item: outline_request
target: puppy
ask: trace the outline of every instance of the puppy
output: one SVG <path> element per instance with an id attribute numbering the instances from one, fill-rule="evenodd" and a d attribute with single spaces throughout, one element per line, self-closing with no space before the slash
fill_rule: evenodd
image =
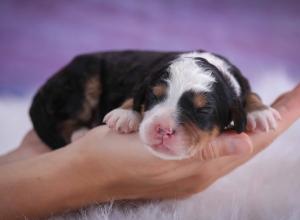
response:
<path id="1" fill-rule="evenodd" d="M 83 136 L 89 129 L 105 123 L 112 129 L 121 133 L 139 132 L 142 142 L 155 155 L 164 159 L 183 159 L 191 156 L 226 129 L 232 129 L 239 133 L 246 130 L 251 131 L 258 130 L 267 131 L 275 129 L 280 116 L 276 110 L 263 104 L 259 96 L 252 92 L 247 80 L 233 64 L 223 57 L 203 51 L 185 52 L 170 52 L 136 51 L 124 51 L 104 52 L 77 56 L 67 65 L 50 78 L 39 90 L 33 100 L 30 110 L 30 114 L 33 125 L 39 137 L 53 149 L 59 148 Z"/>

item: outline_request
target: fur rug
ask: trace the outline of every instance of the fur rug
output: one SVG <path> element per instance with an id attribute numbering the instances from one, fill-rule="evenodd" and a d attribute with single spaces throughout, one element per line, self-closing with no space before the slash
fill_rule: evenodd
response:
<path id="1" fill-rule="evenodd" d="M 300 142 L 299 138 L 300 122 L 298 121 L 283 135 L 268 148 L 254 159 L 218 181 L 205 191 L 185 200 L 171 201 L 166 201 L 160 202 L 156 201 L 140 204 L 133 202 L 125 204 L 115 203 L 93 206 L 76 212 L 50 218 L 52 220 L 67 220 L 71 219 L 86 220 L 134 220 L 141 219 L 148 220 L 161 219 L 170 220 L 189 219 L 222 220 L 226 219 L 233 220 L 258 220 L 262 219 L 283 220 L 300 220 Z M 17 146 L 21 138 L 30 127 L 30 122 L 26 114 L 30 100 L 29 98 L 3 97 L 0 100 L 0 117 L 1 121 L 0 148 L 0 155 L 12 149 L 13 146 Z M 285 74 L 271 71 L 269 75 L 272 75 L 272 85 L 264 83 L 270 81 L 270 77 L 262 78 L 254 84 L 255 91 L 262 95 L 263 99 L 270 103 L 281 92 L 292 88 L 296 84 L 292 80 L 287 78 Z"/>

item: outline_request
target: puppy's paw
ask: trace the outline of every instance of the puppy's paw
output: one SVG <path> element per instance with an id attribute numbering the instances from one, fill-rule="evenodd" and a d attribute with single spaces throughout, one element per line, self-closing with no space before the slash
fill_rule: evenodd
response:
<path id="1" fill-rule="evenodd" d="M 268 132 L 269 130 L 273 130 L 276 129 L 277 125 L 277 121 L 281 120 L 281 117 L 278 111 L 271 107 L 266 108 L 261 110 L 258 110 L 248 113 L 247 118 L 247 130 L 250 131 L 258 130 Z"/>
<path id="2" fill-rule="evenodd" d="M 139 125 L 141 121 L 141 116 L 139 113 L 132 110 L 117 108 L 108 113 L 104 118 L 103 121 L 105 123 L 112 129 L 120 133 L 129 133 L 137 131 L 139 127 Z"/>
<path id="3" fill-rule="evenodd" d="M 81 128 L 73 132 L 71 136 L 71 142 L 73 142 L 84 136 L 89 130 L 87 128 L 83 127 L 84 128 Z"/>

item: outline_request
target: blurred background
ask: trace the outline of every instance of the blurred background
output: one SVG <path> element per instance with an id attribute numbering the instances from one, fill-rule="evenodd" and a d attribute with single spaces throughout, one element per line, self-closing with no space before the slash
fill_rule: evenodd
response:
<path id="1" fill-rule="evenodd" d="M 300 0 L 256 0 L 246 1 L 232 0 L 228 1 L 206 0 L 164 0 L 139 1 L 127 0 L 84 0 L 61 1 L 43 0 L 0 0 L 0 109 L 2 126 L 9 127 L 13 119 L 13 131 L 25 123 L 19 112 L 21 108 L 27 116 L 27 110 L 32 94 L 47 78 L 72 59 L 77 54 L 103 50 L 138 49 L 165 50 L 188 50 L 203 49 L 221 54 L 227 57 L 242 70 L 256 88 L 258 83 L 271 92 L 267 94 L 274 94 L 279 84 L 289 85 L 298 82 L 300 78 L 299 64 L 300 42 Z M 5 124 L 3 120 L 11 120 Z"/>
<path id="2" fill-rule="evenodd" d="M 252 79 L 260 76 L 264 70 L 280 69 L 296 81 L 300 79 L 299 63 L 300 43 L 300 1 L 276 0 L 255 0 L 247 1 L 233 0 L 229 1 L 209 0 L 205 1 L 159 0 L 144 1 L 120 0 L 89 0 L 85 1 L 77 0 L 68 1 L 36 0 L 0 0 L 0 64 L 1 68 L 0 89 L 1 94 L 8 93 L 21 94 L 35 88 L 77 54 L 100 50 L 125 49 L 129 48 L 140 49 L 167 50 L 194 50 L 199 48 L 223 54 L 233 61 L 246 75 Z"/>

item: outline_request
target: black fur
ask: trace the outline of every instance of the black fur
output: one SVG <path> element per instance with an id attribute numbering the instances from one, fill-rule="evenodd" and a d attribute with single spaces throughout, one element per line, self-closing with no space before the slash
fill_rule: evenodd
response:
<path id="1" fill-rule="evenodd" d="M 191 121 L 195 124 L 200 128 L 204 130 L 210 130 L 217 126 L 221 131 L 228 127 L 233 119 L 234 123 L 233 129 L 237 131 L 237 132 L 241 132 L 245 130 L 246 122 L 246 113 L 243 107 L 243 100 L 235 94 L 233 90 L 228 82 L 223 75 L 215 66 L 211 64 L 206 60 L 202 58 L 197 58 L 197 62 L 200 66 L 213 74 L 216 80 L 213 86 L 213 92 L 203 93 L 206 98 L 207 104 L 203 107 L 199 108 L 195 108 L 192 101 L 195 94 L 193 91 L 189 91 L 184 94 L 179 101 L 179 105 L 181 116 L 180 122 Z"/>
<path id="2" fill-rule="evenodd" d="M 164 79 L 168 78 L 168 74 L 167 69 L 170 62 L 183 52 L 163 52 L 141 51 L 115 51 L 82 55 L 75 58 L 66 66 L 53 76 L 43 85 L 34 98 L 30 110 L 30 116 L 34 127 L 37 133 L 42 140 L 53 149 L 59 148 L 67 144 L 70 140 L 62 135 L 62 131 L 64 124 L 71 122 L 71 128 L 75 130 L 83 126 L 90 128 L 100 124 L 105 114 L 113 109 L 118 107 L 127 99 L 132 97 L 134 101 L 133 109 L 137 111 L 141 111 L 143 105 L 146 111 L 160 101 L 165 97 L 156 97 L 151 94 L 151 88 L 158 83 L 162 83 Z M 242 97 L 236 97 L 225 78 L 214 66 L 210 64 L 204 59 L 198 59 L 199 64 L 213 71 L 217 81 L 214 85 L 214 92 L 207 94 L 208 105 L 202 109 L 193 109 L 190 105 L 189 99 L 194 94 L 187 92 L 180 100 L 179 105 L 182 110 L 182 119 L 185 117 L 193 118 L 201 128 L 210 129 L 213 123 L 223 129 L 234 119 L 235 128 L 239 133 L 245 129 L 245 122 L 244 99 L 250 88 L 246 79 L 242 76 L 237 68 L 232 66 L 232 71 L 242 88 Z M 100 81 L 99 89 L 101 93 L 97 99 L 98 104 L 96 107 L 89 109 L 90 118 L 82 120 L 78 116 L 84 111 L 83 107 L 85 100 L 85 85 L 90 78 L 96 76 Z"/>

